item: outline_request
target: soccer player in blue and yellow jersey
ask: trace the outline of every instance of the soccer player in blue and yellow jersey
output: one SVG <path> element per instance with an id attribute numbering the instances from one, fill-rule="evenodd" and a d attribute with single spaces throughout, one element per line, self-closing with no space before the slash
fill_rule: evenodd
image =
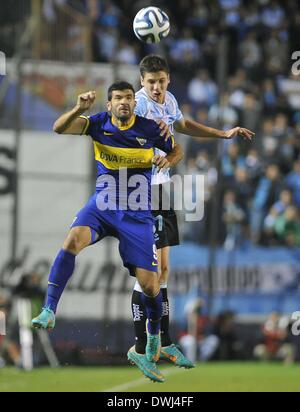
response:
<path id="1" fill-rule="evenodd" d="M 54 262 L 50 272 L 45 305 L 40 315 L 32 321 L 33 327 L 51 329 L 55 326 L 55 315 L 58 302 L 65 287 L 74 270 L 75 258 L 81 250 L 109 235 L 118 238 L 120 254 L 124 264 L 129 270 L 131 275 L 136 276 L 143 291 L 142 299 L 147 312 L 147 345 L 145 354 L 132 353 L 127 357 L 138 366 L 148 378 L 163 383 L 164 378 L 156 367 L 160 352 L 160 322 L 162 311 L 162 298 L 157 273 L 157 256 L 154 238 L 154 219 L 151 212 L 151 171 L 153 163 L 160 169 L 172 166 L 182 158 L 182 153 L 172 136 L 166 140 L 160 136 L 161 130 L 155 121 L 143 118 L 134 114 L 135 102 L 134 90 L 131 84 L 124 82 L 116 82 L 108 88 L 108 111 L 88 117 L 81 115 L 91 107 L 96 97 L 93 91 L 79 95 L 76 106 L 57 120 L 54 125 L 54 131 L 58 133 L 91 135 L 93 142 L 97 172 L 96 191 L 73 221 L 71 228 Z M 159 147 L 167 153 L 166 157 L 154 156 L 154 147 Z"/>

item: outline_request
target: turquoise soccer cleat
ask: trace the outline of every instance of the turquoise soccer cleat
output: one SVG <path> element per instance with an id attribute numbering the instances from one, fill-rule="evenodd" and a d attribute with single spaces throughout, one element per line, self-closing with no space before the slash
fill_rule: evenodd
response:
<path id="1" fill-rule="evenodd" d="M 171 345 L 164 347 L 161 348 L 160 357 L 161 360 L 166 360 L 172 363 L 177 366 L 182 367 L 187 369 L 194 368 L 195 366 L 190 360 L 185 357 L 175 344 L 171 344 Z"/>
<path id="2" fill-rule="evenodd" d="M 144 375 L 146 377 L 155 382 L 163 383 L 165 380 L 164 376 L 161 373 L 158 369 L 156 365 L 156 363 L 148 361 L 145 354 L 140 354 L 135 351 L 135 347 L 134 346 L 129 349 L 129 350 L 127 354 L 128 360 L 139 368 Z"/>
<path id="3" fill-rule="evenodd" d="M 146 356 L 148 361 L 151 362 L 156 362 L 159 360 L 160 354 L 161 345 L 160 332 L 156 335 L 152 334 L 149 333 L 148 328 L 148 320 L 147 318 L 146 325 L 147 339 L 146 352 Z"/>
<path id="4" fill-rule="evenodd" d="M 32 320 L 32 325 L 34 328 L 52 330 L 55 326 L 55 315 L 53 311 L 48 307 L 44 307 L 42 311 L 37 317 Z"/>

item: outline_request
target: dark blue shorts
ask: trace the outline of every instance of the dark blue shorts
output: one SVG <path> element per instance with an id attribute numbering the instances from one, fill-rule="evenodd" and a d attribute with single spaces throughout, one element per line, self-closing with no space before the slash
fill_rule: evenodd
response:
<path id="1" fill-rule="evenodd" d="M 119 210 L 107 210 L 101 211 L 96 205 L 97 193 L 95 193 L 89 200 L 85 206 L 78 212 L 70 228 L 81 226 L 87 226 L 97 233 L 97 237 L 92 236 L 92 244 L 102 239 L 107 236 L 112 236 L 119 239 L 119 250 L 124 266 L 128 268 L 132 276 L 135 276 L 135 268 L 139 267 L 150 271 L 157 272 L 157 255 L 154 237 L 155 227 L 155 221 L 150 211 L 136 211 L 138 212 Z"/>

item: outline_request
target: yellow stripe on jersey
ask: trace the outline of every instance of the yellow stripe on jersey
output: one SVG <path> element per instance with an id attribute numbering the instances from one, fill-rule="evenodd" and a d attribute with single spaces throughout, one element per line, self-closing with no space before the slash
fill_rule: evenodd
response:
<path id="1" fill-rule="evenodd" d="M 145 149 L 135 148 L 125 148 L 115 147 L 104 145 L 98 142 L 94 141 L 95 160 L 101 163 L 108 169 L 113 170 L 117 170 L 124 167 L 131 168 L 152 168 L 152 159 L 154 155 L 154 149 L 152 148 Z"/>
<path id="2" fill-rule="evenodd" d="M 114 117 L 114 116 L 111 117 L 111 121 L 113 125 L 117 127 L 119 130 L 123 131 L 127 130 L 133 126 L 135 122 L 136 118 L 136 115 L 133 115 L 131 120 L 129 124 L 128 125 L 119 127 L 115 118 Z"/>
<path id="3" fill-rule="evenodd" d="M 82 116 L 82 115 L 78 117 L 86 120 L 86 123 L 82 131 L 81 135 L 87 134 L 86 133 L 86 132 L 89 126 L 90 122 L 89 118 L 86 116 Z"/>
<path id="4" fill-rule="evenodd" d="M 172 147 L 173 150 L 175 146 L 175 140 L 173 135 L 171 135 Z"/>

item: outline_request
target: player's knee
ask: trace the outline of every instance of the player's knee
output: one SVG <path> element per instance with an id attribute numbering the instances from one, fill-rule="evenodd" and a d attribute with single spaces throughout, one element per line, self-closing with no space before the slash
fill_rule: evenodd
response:
<path id="1" fill-rule="evenodd" d="M 75 235 L 76 236 L 71 236 L 66 239 L 63 245 L 63 249 L 69 252 L 74 254 L 78 254 L 82 248 L 81 247 L 81 243 L 79 238 Z"/>
<path id="2" fill-rule="evenodd" d="M 143 293 L 150 297 L 154 297 L 158 294 L 160 289 L 159 284 L 157 281 L 149 280 L 145 282 L 141 286 L 143 290 Z"/>
<path id="3" fill-rule="evenodd" d="M 75 230 L 70 232 L 68 236 L 63 245 L 63 249 L 73 254 L 77 254 L 85 247 L 89 244 L 88 236 L 85 233 L 78 230 Z"/>
<path id="4" fill-rule="evenodd" d="M 142 285 L 142 289 L 144 294 L 151 297 L 152 295 L 153 297 L 153 288 L 150 283 L 146 283 Z"/>

